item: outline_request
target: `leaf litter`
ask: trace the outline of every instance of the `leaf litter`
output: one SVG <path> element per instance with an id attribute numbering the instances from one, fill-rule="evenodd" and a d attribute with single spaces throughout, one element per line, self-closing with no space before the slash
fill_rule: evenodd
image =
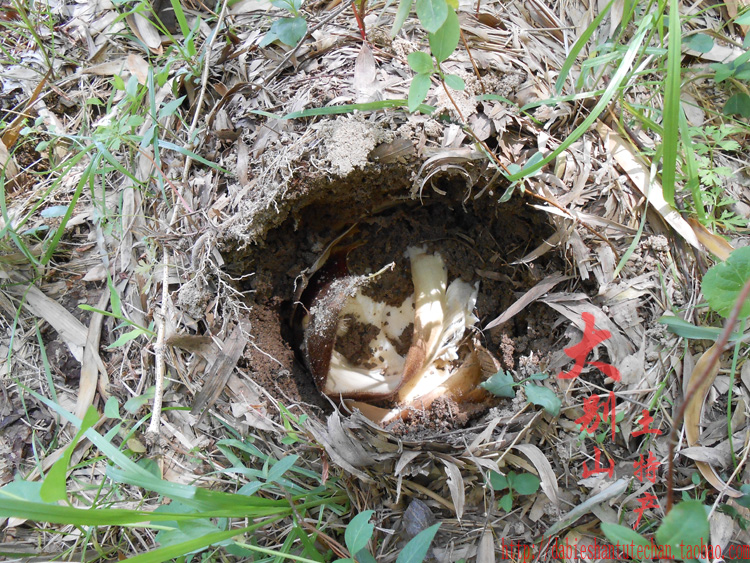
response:
<path id="1" fill-rule="evenodd" d="M 557 204 L 537 205 L 516 195 L 510 207 L 497 204 L 507 187 L 457 120 L 461 115 L 480 141 L 491 141 L 501 163 L 522 166 L 537 153 L 557 148 L 591 106 L 569 100 L 520 111 L 503 98 L 521 106 L 554 97 L 554 79 L 570 46 L 595 15 L 583 5 L 460 5 L 460 21 L 481 79 L 463 47 L 444 66 L 466 82 L 466 92 L 452 95 L 459 111 L 436 82 L 425 101 L 437 108 L 432 117 L 398 110 L 286 120 L 272 118 L 319 107 L 406 98 L 411 75 L 405 57 L 428 46 L 414 19 L 393 39 L 387 32 L 396 7 L 373 11 L 364 19 L 371 46 L 356 40 L 356 22 L 343 9 L 305 6 L 310 32 L 295 51 L 276 44 L 258 48 L 268 21 L 265 3 L 242 1 L 226 11 L 231 27 L 216 28 L 210 13 L 199 8 L 187 18 L 197 45 L 210 45 L 208 83 L 199 84 L 190 59 L 175 59 L 163 88 L 154 87 L 154 103 L 187 97 L 176 109 L 184 121 L 152 112 L 136 127 L 140 137 L 154 124 L 174 134 L 163 138 L 222 168 L 194 161 L 182 184 L 186 153 L 147 143 L 131 153 L 116 143 L 107 146 L 114 162 L 132 174 L 103 170 L 94 191 L 83 190 L 51 263 L 39 274 L 26 258 L 43 256 L 41 245 L 20 249 L 3 238 L 4 393 L 0 447 L 10 461 L 0 467 L 0 485 L 34 470 L 34 439 L 20 418 L 50 437 L 60 424 L 46 406 L 25 394 L 19 385 L 50 395 L 81 415 L 91 403 L 103 412 L 108 392 L 122 405 L 145 395 L 155 376 L 155 343 L 140 340 L 109 350 L 122 331 L 119 319 L 79 310 L 79 303 L 103 309 L 114 291 L 128 320 L 145 328 L 165 315 L 166 407 L 194 407 L 202 392 L 211 398 L 203 420 L 178 410 L 165 412 L 157 449 L 165 479 L 225 489 L 234 486 L 225 476 L 205 477 L 209 468 L 230 466 L 225 451 L 207 446 L 226 436 L 227 426 L 255 439 L 257 449 L 281 458 L 294 450 L 310 470 L 342 477 L 353 506 L 376 509 L 382 547 L 378 560 L 394 560 L 404 536 L 398 530 L 442 522 L 431 556 L 446 562 L 475 555 L 493 561 L 500 537 L 532 545 L 613 506 L 630 525 L 637 497 L 625 495 L 627 480 L 612 478 L 581 479 L 582 464 L 591 464 L 591 442 L 579 440 L 583 399 L 612 389 L 620 402 L 622 436 L 607 454 L 616 461 L 617 475 L 631 475 L 642 444 L 631 435 L 644 408 L 652 410 L 656 425 L 668 435 L 671 405 L 679 402 L 690 374 L 700 370 L 700 342 L 686 343 L 656 322 L 664 312 L 677 309 L 687 322 L 705 320 L 695 280 L 711 255 L 726 257 L 727 242 L 665 207 L 658 186 L 624 137 L 602 121 L 567 148 L 553 166 L 525 181 L 525 191 Z M 494 369 L 512 370 L 517 381 L 542 370 L 564 404 L 559 419 L 529 407 L 522 392 L 481 412 L 463 413 L 452 404 L 412 417 L 411 427 L 383 429 L 357 412 L 342 414 L 319 395 L 297 360 L 289 323 L 295 281 L 343 231 L 357 224 L 365 256 L 353 257 L 365 271 L 383 257 L 398 258 L 398 241 L 429 242 L 446 253 L 452 274 L 482 286 L 477 308 Z M 40 46 L 12 35 L 13 61 L 3 62 L 3 110 L 28 112 L 49 134 L 83 137 L 128 117 L 125 106 L 103 106 L 125 100 L 126 90 L 112 90 L 112 79 L 147 87 L 169 47 L 187 39 L 176 33 L 170 40 L 152 19 L 133 12 L 123 19 L 114 5 L 103 3 L 48 5 L 60 27 L 37 26 L 39 38 L 56 41 L 51 67 Z M 74 166 L 49 195 L 50 184 L 75 149 L 64 140 L 37 151 L 36 140 L 3 136 L 7 210 L 1 227 L 34 232 L 57 228 L 60 219 L 42 214 L 38 206 L 68 205 L 84 168 Z M 727 399 L 708 383 L 704 400 L 686 416 L 687 446 L 677 474 L 681 488 L 692 489 L 693 466 L 715 487 L 724 487 L 716 472 L 727 455 L 720 439 L 701 446 L 701 416 L 720 423 Z M 562 350 L 581 340 L 584 311 L 612 335 L 593 358 L 620 366 L 622 382 L 607 381 L 593 369 L 568 385 L 553 377 L 572 364 Z M 489 471 L 507 471 L 538 473 L 543 491 L 520 499 L 510 514 L 499 510 L 488 482 Z M 20 544 L 41 545 L 52 554 L 76 545 L 75 535 L 45 534 L 14 521 L 12 531 Z M 285 411 L 309 417 L 297 432 L 309 433 L 308 448 L 289 446 Z M 719 44 L 690 60 L 728 63 L 743 51 Z M 188 139 L 186 125 L 199 96 L 206 95 L 198 135 Z M 692 100 L 712 110 L 710 86 L 700 81 L 690 84 Z M 715 29 L 721 17 L 708 9 L 689 21 L 693 29 Z M 747 210 L 746 181 L 738 176 L 727 188 Z M 74 471 L 81 483 L 98 484 L 105 466 L 94 464 L 92 472 Z M 720 542 L 739 541 L 743 531 L 725 520 Z M 174 196 L 164 177 L 179 185 L 183 211 L 172 221 Z M 666 440 L 658 436 L 650 443 L 664 463 Z M 747 406 L 747 377 L 732 388 Z M 175 305 L 162 302 L 162 279 L 166 279 Z M 629 92 L 635 102 L 648 98 L 645 86 Z M 102 267 L 117 281 L 112 290 L 103 282 Z M 76 431 L 64 428 L 59 441 L 68 444 Z M 44 438 L 43 455 L 52 460 L 51 440 Z M 48 178 L 33 185 L 28 176 L 47 172 Z M 611 36 L 618 24 L 615 16 L 603 30 Z M 738 420 L 732 431 L 742 434 L 748 423 Z M 50 87 L 36 93 L 48 70 Z M 655 141 L 641 130 L 637 139 L 647 144 Z M 747 483 L 746 465 L 734 480 Z M 271 547 L 281 527 L 266 538 Z M 163 270 L 163 253 L 174 256 Z M 156 545 L 147 531 L 143 545 Z M 131 415 L 148 410 L 146 400 Z M 734 156 L 717 154 L 722 165 Z M 487 92 L 498 99 L 476 101 Z M 227 41 L 208 42 L 213 33 Z M 730 243 L 745 244 L 742 233 Z"/>

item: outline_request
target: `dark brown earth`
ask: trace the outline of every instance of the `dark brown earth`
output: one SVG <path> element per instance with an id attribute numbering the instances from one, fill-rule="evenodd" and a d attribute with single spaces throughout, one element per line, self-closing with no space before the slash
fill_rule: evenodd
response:
<path id="1" fill-rule="evenodd" d="M 485 199 L 466 199 L 464 183 L 445 180 L 438 187 L 447 194 L 424 193 L 422 201 L 396 200 L 385 187 L 363 196 L 363 191 L 336 185 L 329 190 L 318 189 L 321 199 L 300 208 L 283 224 L 267 233 L 264 242 L 242 253 L 227 254 L 226 258 L 233 273 L 255 272 L 247 288 L 253 290 L 251 321 L 255 347 L 250 347 L 245 360 L 253 377 L 285 405 L 304 403 L 321 413 L 330 409 L 329 402 L 318 393 L 299 357 L 291 321 L 296 283 L 300 283 L 299 274 L 312 265 L 329 243 L 353 224 L 358 225 L 342 243 L 355 246 L 348 255 L 347 264 L 351 274 L 371 274 L 393 261 L 396 267 L 378 276 L 378 282 L 364 292 L 377 292 L 380 299 L 399 306 L 413 290 L 406 248 L 424 245 L 429 252 L 440 252 L 447 266 L 449 282 L 458 277 L 480 285 L 476 309 L 480 327 L 492 321 L 548 272 L 562 270 L 553 252 L 535 261 L 534 268 L 510 264 L 532 250 L 553 232 L 545 217 L 518 198 L 507 204 L 498 205 Z M 545 307 L 532 306 L 501 327 L 483 333 L 479 339 L 509 369 L 516 368 L 520 355 L 532 351 L 543 358 L 552 348 L 554 338 L 552 325 L 545 319 L 536 320 L 528 313 L 545 316 Z M 457 405 L 449 401 L 437 401 L 429 413 L 416 413 L 403 423 L 403 429 L 428 428 L 441 431 L 464 426 L 477 412 L 461 412 Z M 344 343 L 348 355 L 355 356 L 372 336 L 364 329 L 350 333 L 358 335 L 357 342 Z M 370 201 L 369 212 L 362 201 Z"/>

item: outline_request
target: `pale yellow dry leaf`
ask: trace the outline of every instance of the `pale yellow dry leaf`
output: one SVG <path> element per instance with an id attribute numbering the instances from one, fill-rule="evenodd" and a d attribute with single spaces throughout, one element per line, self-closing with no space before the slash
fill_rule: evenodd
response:
<path id="1" fill-rule="evenodd" d="M 495 563 L 495 548 L 493 535 L 491 529 L 486 529 L 482 535 L 477 547 L 476 563 Z"/>
<path id="2" fill-rule="evenodd" d="M 657 180 L 651 181 L 649 169 L 633 151 L 630 145 L 623 140 L 619 135 L 601 121 L 597 125 L 597 131 L 605 142 L 608 152 L 623 169 L 640 192 L 646 197 L 652 206 L 674 230 L 696 249 L 703 251 L 703 247 L 690 226 L 684 218 L 665 201 L 661 185 Z"/>
<path id="3" fill-rule="evenodd" d="M 541 482 L 542 490 L 549 499 L 554 505 L 559 507 L 559 490 L 555 473 L 547 457 L 538 447 L 532 444 L 517 444 L 513 447 L 524 454 L 533 464 L 536 469 Z"/>
<path id="4" fill-rule="evenodd" d="M 136 54 L 130 54 L 127 58 L 127 66 L 130 71 L 137 79 L 140 84 L 144 85 L 147 83 L 150 66 L 148 62 L 142 57 Z"/>
<path id="5" fill-rule="evenodd" d="M 692 218 L 688 218 L 687 220 L 699 241 L 705 246 L 707 250 L 722 261 L 727 259 L 729 255 L 734 249 L 729 242 L 720 236 L 710 232 L 701 224 L 696 220 Z"/>
<path id="6" fill-rule="evenodd" d="M 93 403 L 97 388 L 99 388 L 101 394 L 104 399 L 108 398 L 108 385 L 106 369 L 99 370 L 99 366 L 102 362 L 98 354 L 101 333 L 104 317 L 101 313 L 92 312 L 87 334 L 81 366 L 81 372 L 77 397 L 75 415 L 82 420 L 88 409 Z M 105 289 L 96 305 L 98 310 L 106 310 L 110 295 L 109 289 Z M 100 370 L 102 374 L 101 380 L 99 376 Z"/>
<path id="7" fill-rule="evenodd" d="M 688 394 L 695 389 L 694 397 L 688 405 L 685 412 L 684 421 L 688 446 L 697 446 L 700 435 L 700 422 L 703 406 L 706 396 L 718 373 L 720 362 L 716 362 L 713 366 L 709 366 L 712 355 L 716 352 L 716 343 L 701 355 L 692 372 L 688 385 Z M 704 462 L 696 461 L 695 465 L 703 476 L 713 487 L 729 496 L 736 498 L 742 497 L 742 493 L 726 484 L 717 474 L 712 466 Z"/>
<path id="8" fill-rule="evenodd" d="M 153 53 L 161 53 L 161 38 L 158 31 L 152 23 L 142 15 L 134 12 L 126 17 L 127 22 L 133 32 Z"/>

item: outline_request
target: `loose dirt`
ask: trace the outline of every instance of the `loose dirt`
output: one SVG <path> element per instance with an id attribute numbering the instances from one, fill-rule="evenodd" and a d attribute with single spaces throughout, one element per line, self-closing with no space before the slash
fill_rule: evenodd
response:
<path id="1" fill-rule="evenodd" d="M 311 266 L 335 237 L 356 223 L 356 227 L 342 243 L 354 245 L 347 258 L 349 272 L 356 275 L 374 273 L 393 261 L 396 265 L 363 291 L 377 299 L 398 306 L 413 292 L 407 248 L 421 245 L 431 252 L 439 252 L 446 263 L 449 281 L 458 278 L 480 285 L 476 308 L 480 328 L 496 318 L 523 293 L 542 279 L 545 271 L 561 270 L 554 253 L 535 261 L 534 268 L 513 263 L 539 245 L 553 232 L 546 219 L 518 197 L 504 206 L 489 205 L 487 200 L 466 198 L 463 181 L 444 179 L 437 182 L 436 191 L 423 194 L 421 201 L 393 197 L 386 183 L 366 194 L 365 188 L 335 182 L 315 192 L 325 194 L 307 205 L 301 205 L 283 224 L 267 233 L 264 241 L 239 256 L 234 252 L 224 254 L 231 270 L 237 273 L 255 272 L 244 290 L 252 289 L 252 334 L 256 337 L 244 360 L 254 379 L 286 405 L 307 404 L 319 415 L 329 411 L 332 405 L 318 393 L 299 355 L 299 329 L 296 336 L 292 321 L 296 284 L 303 283 L 299 273 Z M 522 354 L 532 352 L 537 361 L 550 353 L 555 339 L 544 306 L 532 306 L 504 325 L 478 335 L 481 342 L 508 369 L 517 368 Z M 460 409 L 453 401 L 437 401 L 428 412 L 414 412 L 392 429 L 410 434 L 427 430 L 438 432 L 460 428 L 483 411 Z M 337 343 L 337 349 L 349 358 L 358 361 L 373 334 L 364 326 L 348 331 L 346 338 Z M 404 350 L 409 346 L 411 327 L 403 333 L 398 346 Z"/>

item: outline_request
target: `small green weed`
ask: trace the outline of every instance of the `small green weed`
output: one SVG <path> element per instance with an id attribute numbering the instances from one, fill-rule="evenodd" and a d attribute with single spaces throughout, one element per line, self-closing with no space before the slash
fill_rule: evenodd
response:
<path id="1" fill-rule="evenodd" d="M 344 559 L 338 559 L 333 563 L 378 563 L 367 547 L 374 534 L 374 526 L 370 521 L 374 513 L 374 510 L 366 510 L 356 515 L 350 522 L 345 531 L 345 544 L 352 557 Z M 421 563 L 425 558 L 431 543 L 440 526 L 438 523 L 420 532 L 409 541 L 397 557 L 396 563 Z"/>
<path id="2" fill-rule="evenodd" d="M 276 7 L 288 11 L 292 17 L 282 17 L 273 22 L 269 30 L 259 44 L 260 47 L 264 47 L 277 40 L 286 45 L 293 47 L 297 45 L 307 32 L 308 24 L 304 16 L 300 11 L 303 0 L 271 0 L 271 4 Z"/>
<path id="3" fill-rule="evenodd" d="M 540 484 L 540 479 L 535 475 L 528 473 L 517 474 L 513 471 L 509 471 L 507 475 L 503 475 L 497 472 L 490 472 L 490 483 L 494 491 L 503 491 L 507 489 L 509 491 L 499 499 L 499 507 L 506 512 L 510 512 L 513 504 L 514 494 L 519 495 L 529 495 L 534 494 L 539 490 Z"/>
<path id="4" fill-rule="evenodd" d="M 511 373 L 500 370 L 485 381 L 479 385 L 489 392 L 497 396 L 502 397 L 511 398 L 515 397 L 515 392 L 514 387 L 524 384 L 524 389 L 526 396 L 528 402 L 538 406 L 542 406 L 544 410 L 553 416 L 557 416 L 560 411 L 561 401 L 552 390 L 544 386 L 531 383 L 531 381 L 548 379 L 548 375 L 541 373 L 535 374 L 530 377 L 519 382 L 515 382 Z"/>

